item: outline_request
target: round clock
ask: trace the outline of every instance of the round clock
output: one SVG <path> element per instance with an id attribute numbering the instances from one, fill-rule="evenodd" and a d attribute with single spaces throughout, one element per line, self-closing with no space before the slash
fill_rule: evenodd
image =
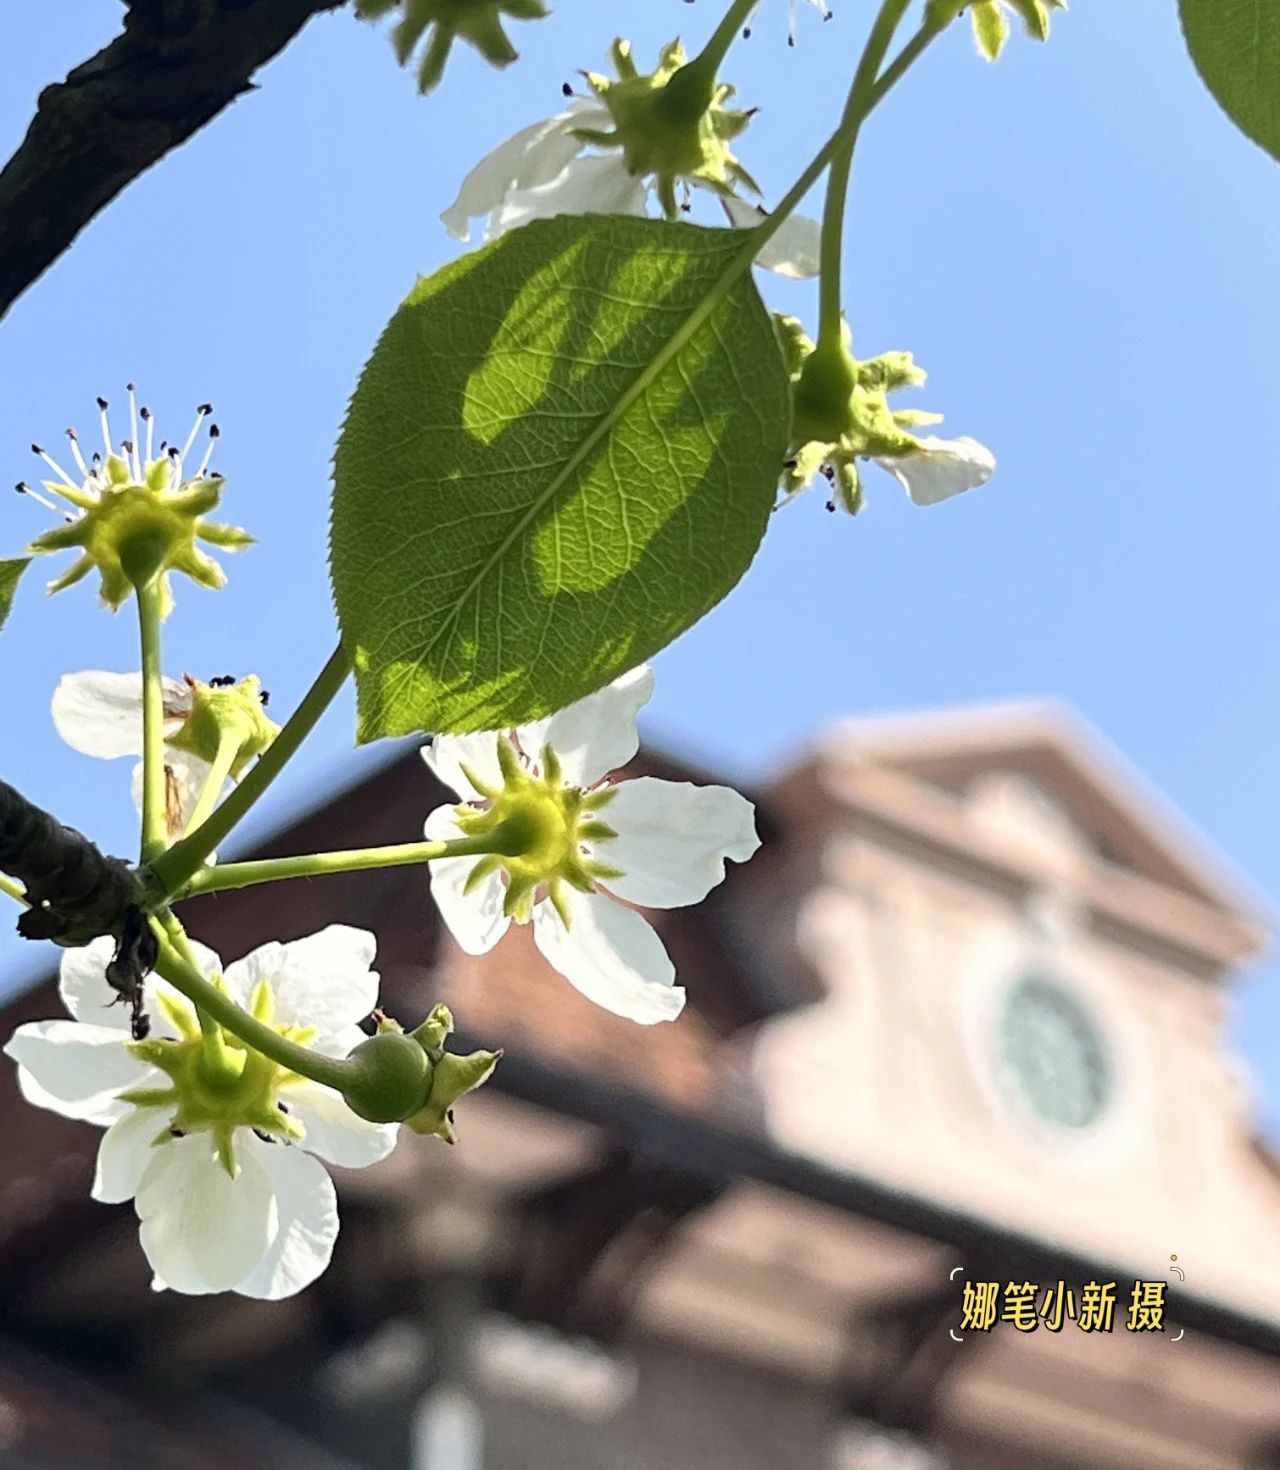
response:
<path id="1" fill-rule="evenodd" d="M 1039 1119 L 1060 1128 L 1085 1129 L 1096 1123 L 1105 1111 L 1112 1093 L 1112 1065 L 1105 1041 L 1083 1006 L 1070 992 L 1045 975 L 1033 974 L 1018 980 L 1006 994 L 999 1021 L 998 1068 L 1004 1088 Z"/>

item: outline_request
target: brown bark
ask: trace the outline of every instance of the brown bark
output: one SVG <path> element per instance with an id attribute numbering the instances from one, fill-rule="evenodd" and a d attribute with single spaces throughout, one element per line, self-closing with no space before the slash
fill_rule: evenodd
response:
<path id="1" fill-rule="evenodd" d="M 36 114 L 21 145 L 0 174 L 0 316 L 60 256 L 87 223 L 128 184 L 252 87 L 252 76 L 298 33 L 312 15 L 341 7 L 347 0 L 130 0 L 121 36 L 39 96 Z"/>

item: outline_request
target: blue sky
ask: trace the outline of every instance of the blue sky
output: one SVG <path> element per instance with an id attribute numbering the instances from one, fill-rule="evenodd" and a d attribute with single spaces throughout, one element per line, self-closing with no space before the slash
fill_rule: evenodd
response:
<path id="1" fill-rule="evenodd" d="M 729 601 L 660 658 L 651 738 L 744 777 L 764 773 L 824 720 L 843 714 L 1052 693 L 1096 725 L 1273 899 L 1280 891 L 1276 816 L 1278 455 L 1273 397 L 1280 378 L 1280 307 L 1270 286 L 1280 214 L 1280 170 L 1233 130 L 1201 88 L 1183 52 L 1170 0 L 1077 1 L 1043 48 L 1016 37 L 995 69 L 977 59 L 963 26 L 943 38 L 867 129 L 855 172 L 846 248 L 846 303 L 862 355 L 909 347 L 931 375 L 919 402 L 994 447 L 1000 470 L 985 489 L 928 511 L 912 507 L 888 478 L 867 473 L 867 511 L 855 522 L 825 515 L 815 494 L 778 516 L 755 565 Z M 227 514 L 263 543 L 232 563 L 229 588 L 215 597 L 185 586 L 166 633 L 172 671 L 261 673 L 278 713 L 290 709 L 335 638 L 324 569 L 328 457 L 353 379 L 387 317 L 415 280 L 455 254 L 436 217 L 475 158 L 516 128 L 559 109 L 561 82 L 602 63 L 613 34 L 630 34 L 642 59 L 676 32 L 696 45 L 718 18 L 709 0 L 557 0 L 552 20 L 514 27 L 524 58 L 502 75 L 459 53 L 441 91 L 425 102 L 393 64 L 385 35 L 344 14 L 320 19 L 260 77 L 261 87 L 121 196 L 4 321 L 0 456 L 8 482 L 32 474 L 27 445 L 94 422 L 93 398 L 136 378 L 166 432 L 184 431 L 195 402 L 213 400 L 223 435 L 216 462 L 228 477 Z M 3 637 L 2 775 L 117 852 L 135 844 L 126 766 L 92 763 L 58 746 L 46 710 L 57 675 L 72 668 L 136 668 L 132 618 L 100 613 L 86 585 L 46 602 L 32 580 Z M 829 25 L 802 6 L 799 47 L 787 50 L 785 0 L 763 0 L 752 40 L 736 48 L 724 73 L 760 111 L 739 151 L 774 200 L 834 124 L 868 6 L 844 0 Z M 38 91 L 107 42 L 120 24 L 119 0 L 81 0 L 77 5 L 16 7 L 0 60 L 0 148 L 7 154 L 26 128 Z M 1240 985 L 1235 1026 L 1269 1116 L 1280 1127 L 1280 969 L 1271 964 Z M 350 701 L 332 713 L 264 811 L 264 820 L 317 796 L 350 745 Z M 4 555 L 45 524 L 37 506 L 4 501 Z M 769 286 L 775 303 L 812 319 L 815 294 L 804 286 Z M 0 951 L 10 984 L 37 963 L 13 938 Z"/>

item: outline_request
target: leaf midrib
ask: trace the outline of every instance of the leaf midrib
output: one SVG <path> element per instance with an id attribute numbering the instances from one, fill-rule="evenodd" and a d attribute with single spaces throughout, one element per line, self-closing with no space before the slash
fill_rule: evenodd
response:
<path id="1" fill-rule="evenodd" d="M 423 661 L 434 652 L 446 634 L 451 636 L 465 607 L 518 538 L 617 422 L 640 397 L 657 376 L 679 353 L 727 294 L 741 273 L 749 269 L 755 255 L 755 238 L 752 231 L 731 231 L 749 237 L 740 250 L 728 260 L 705 294 L 660 350 L 641 371 L 565 462 L 561 470 L 517 518 L 508 533 L 456 598 L 453 607 L 419 657 Z M 705 227 L 689 225 L 689 229 L 701 229 Z"/>

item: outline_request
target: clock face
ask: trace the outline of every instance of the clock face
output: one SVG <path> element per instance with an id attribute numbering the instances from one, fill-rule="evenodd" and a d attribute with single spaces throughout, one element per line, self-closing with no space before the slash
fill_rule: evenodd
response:
<path id="1" fill-rule="evenodd" d="M 1043 975 L 1030 975 L 1017 982 L 1007 994 L 999 1021 L 998 1067 L 1004 1087 L 1039 1119 L 1062 1128 L 1085 1129 L 1095 1123 L 1106 1109 L 1112 1090 L 1112 1067 L 1105 1042 L 1082 1005 L 1070 993 Z"/>

